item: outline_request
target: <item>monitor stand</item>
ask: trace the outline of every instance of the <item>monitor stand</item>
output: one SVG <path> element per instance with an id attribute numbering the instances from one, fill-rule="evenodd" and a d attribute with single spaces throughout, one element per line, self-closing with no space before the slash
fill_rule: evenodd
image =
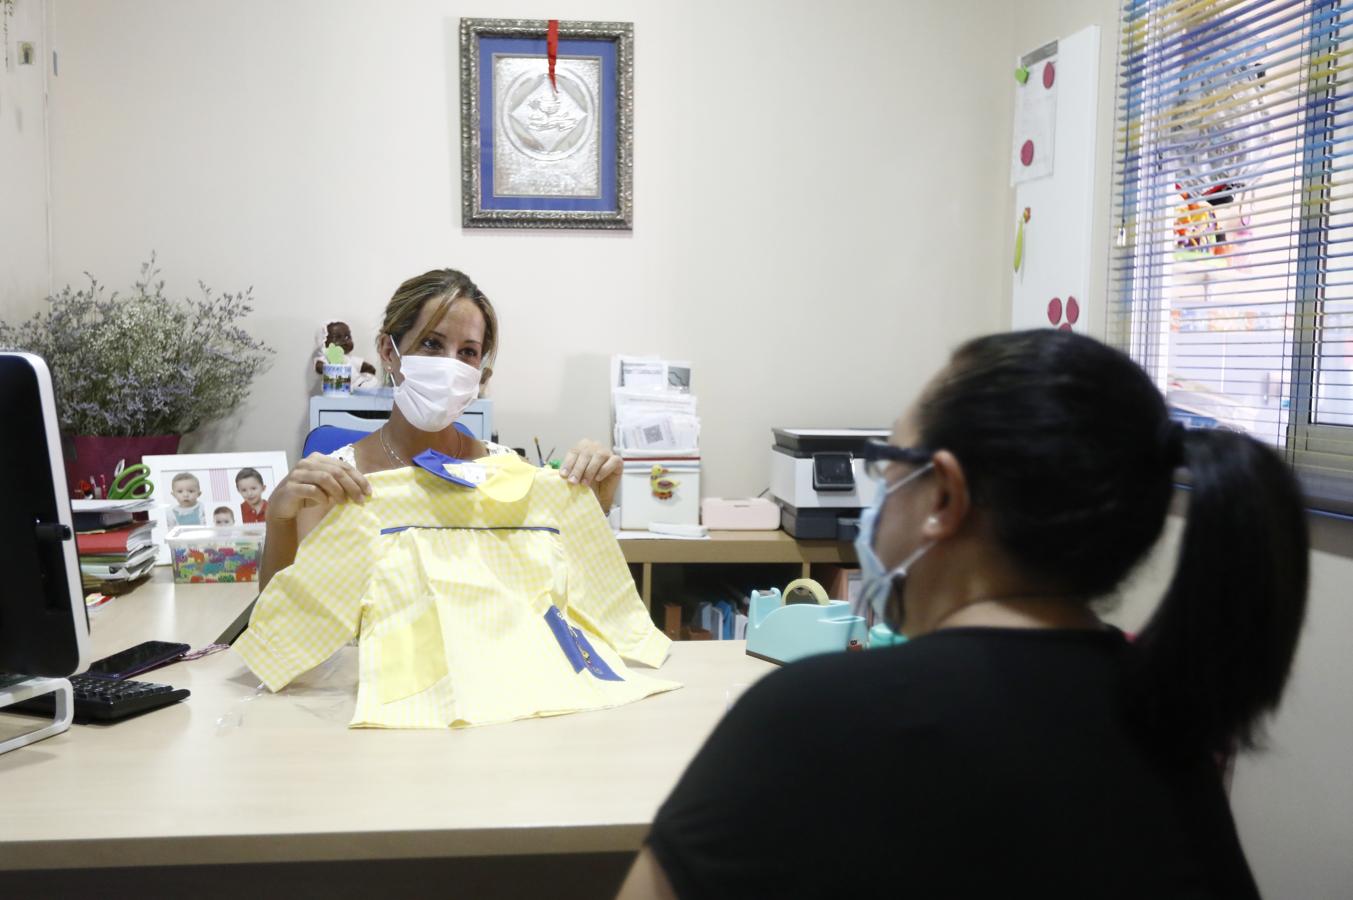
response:
<path id="1" fill-rule="evenodd" d="M 64 678 L 33 677 L 0 675 L 0 712 L 12 704 L 49 693 L 55 693 L 54 709 L 51 720 L 40 725 L 35 729 L 0 742 L 0 754 L 7 752 L 68 730 L 73 718 L 73 697 L 71 682 Z"/>

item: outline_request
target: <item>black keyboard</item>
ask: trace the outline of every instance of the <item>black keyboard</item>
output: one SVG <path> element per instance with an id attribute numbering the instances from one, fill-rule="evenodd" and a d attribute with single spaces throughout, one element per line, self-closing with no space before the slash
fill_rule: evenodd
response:
<path id="1" fill-rule="evenodd" d="M 128 680 L 117 681 L 78 673 L 69 678 L 72 685 L 74 701 L 73 713 L 76 720 L 105 722 L 118 720 L 179 701 L 189 696 L 191 691 L 157 683 Z M 55 703 L 54 695 L 49 693 L 14 705 L 8 709 L 52 715 Z"/>

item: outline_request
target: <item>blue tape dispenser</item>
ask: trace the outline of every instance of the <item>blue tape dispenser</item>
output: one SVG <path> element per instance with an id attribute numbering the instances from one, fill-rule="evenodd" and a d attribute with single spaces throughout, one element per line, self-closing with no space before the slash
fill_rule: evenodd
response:
<path id="1" fill-rule="evenodd" d="M 853 614 L 848 601 L 829 599 L 821 585 L 810 579 L 799 579 L 787 585 L 783 594 L 779 589 L 751 592 L 749 600 L 749 618 L 746 636 L 746 653 L 776 664 L 784 664 L 813 655 L 846 651 L 854 641 L 857 648 L 864 649 L 868 640 L 868 631 L 864 617 Z M 802 598 L 816 602 L 797 602 Z"/>

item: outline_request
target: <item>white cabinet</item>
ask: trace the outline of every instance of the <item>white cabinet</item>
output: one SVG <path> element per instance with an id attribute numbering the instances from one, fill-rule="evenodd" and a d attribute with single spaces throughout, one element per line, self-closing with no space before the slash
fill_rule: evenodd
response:
<path id="1" fill-rule="evenodd" d="M 365 392 L 346 396 L 311 396 L 309 404 L 309 426 L 312 430 L 322 424 L 343 428 L 370 432 L 379 428 L 388 417 L 393 404 L 393 396 L 390 388 L 370 393 Z M 477 399 L 467 408 L 458 421 L 467 427 L 474 436 L 481 440 L 491 440 L 493 431 L 492 410 L 493 401 L 489 399 Z"/>

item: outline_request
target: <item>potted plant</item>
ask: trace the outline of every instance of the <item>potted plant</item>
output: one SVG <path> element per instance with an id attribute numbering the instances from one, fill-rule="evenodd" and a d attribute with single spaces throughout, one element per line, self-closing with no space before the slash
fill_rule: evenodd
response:
<path id="1" fill-rule="evenodd" d="M 67 472 L 71 486 L 100 475 L 111 481 L 117 462 L 137 463 L 144 454 L 176 453 L 181 436 L 229 414 L 249 393 L 251 381 L 268 366 L 273 350 L 246 332 L 239 323 L 252 311 L 252 291 L 216 294 L 199 281 L 200 298 L 173 300 L 165 296 L 153 253 L 130 293 L 106 295 L 104 286 L 87 273 L 89 286 L 78 290 L 68 286 L 47 300 L 47 309 L 16 325 L 0 321 L 0 348 L 22 350 L 41 356 L 51 369 L 62 433 L 73 440 L 73 454 L 67 450 Z"/>

